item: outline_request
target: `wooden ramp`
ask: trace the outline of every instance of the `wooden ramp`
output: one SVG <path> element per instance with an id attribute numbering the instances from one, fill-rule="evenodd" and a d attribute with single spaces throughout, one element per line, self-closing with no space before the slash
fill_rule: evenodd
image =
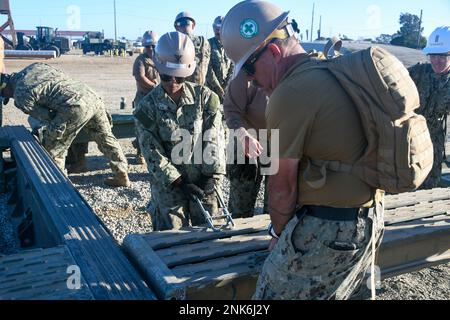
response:
<path id="1" fill-rule="evenodd" d="M 38 248 L 51 248 L 59 246 L 64 246 L 80 270 L 94 299 L 99 300 L 152 300 L 156 298 L 145 282 L 86 202 L 63 173 L 58 168 L 44 150 L 24 127 L 5 127 L 0 129 L 0 139 L 4 148 L 10 148 L 15 167 L 13 175 L 3 172 L 1 179 L 9 179 L 8 185 L 12 185 L 12 194 L 9 203 L 11 207 L 11 216 L 16 219 L 29 218 L 31 228 L 30 237 Z"/>
<path id="2" fill-rule="evenodd" d="M 269 216 L 258 216 L 251 219 L 237 219 L 235 230 L 218 233 L 207 232 L 198 228 L 182 231 L 158 232 L 146 235 L 130 235 L 124 240 L 124 245 L 129 254 L 145 276 L 147 281 L 160 299 L 249 299 L 254 292 L 258 275 L 268 254 L 267 249 L 270 239 L 266 230 L 269 220 Z M 379 258 L 383 278 L 391 277 L 395 275 L 450 261 L 450 189 L 436 189 L 429 191 L 422 191 L 387 197 L 386 209 L 386 231 Z"/>

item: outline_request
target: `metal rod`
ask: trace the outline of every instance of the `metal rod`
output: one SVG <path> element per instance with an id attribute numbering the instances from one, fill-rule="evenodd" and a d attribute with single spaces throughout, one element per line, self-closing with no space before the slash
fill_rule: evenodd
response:
<path id="1" fill-rule="evenodd" d="M 17 50 L 5 50 L 5 58 L 46 58 L 44 59 L 56 58 L 56 52 L 52 50 L 41 51 L 37 51 Z"/>

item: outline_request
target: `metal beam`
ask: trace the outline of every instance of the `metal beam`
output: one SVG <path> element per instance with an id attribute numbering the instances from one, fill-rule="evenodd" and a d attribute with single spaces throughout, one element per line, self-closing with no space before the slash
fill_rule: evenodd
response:
<path id="1" fill-rule="evenodd" d="M 6 50 L 4 51 L 5 55 L 5 58 L 9 59 L 20 58 L 36 58 L 49 59 L 56 58 L 56 52 L 52 50 L 51 51 L 47 51 L 41 50 L 43 51 L 13 50 Z"/>
<path id="2" fill-rule="evenodd" d="M 34 222 L 37 217 L 37 222 L 42 228 L 41 232 L 47 232 L 53 239 L 53 245 L 63 245 L 67 247 L 86 281 L 95 299 L 102 300 L 155 300 L 155 296 L 110 235 L 93 211 L 64 174 L 58 168 L 47 153 L 24 127 L 2 127 L 0 131 L 0 137 L 9 139 L 11 143 L 11 152 L 17 164 L 19 193 L 23 195 L 23 204 L 24 210 L 32 210 Z"/>

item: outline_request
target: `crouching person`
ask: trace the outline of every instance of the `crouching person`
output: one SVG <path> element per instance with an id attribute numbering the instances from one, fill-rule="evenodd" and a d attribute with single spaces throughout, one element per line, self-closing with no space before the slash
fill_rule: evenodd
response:
<path id="1" fill-rule="evenodd" d="M 43 146 L 48 152 L 60 169 L 65 172 L 65 162 L 68 150 L 75 138 L 81 130 L 85 130 L 97 144 L 101 152 L 109 159 L 111 168 L 116 176 L 104 180 L 106 184 L 113 187 L 129 187 L 130 183 L 127 172 L 128 168 L 127 160 L 118 141 L 113 135 L 111 119 L 100 97 L 86 85 L 80 82 L 70 79 L 62 72 L 49 65 L 41 63 L 36 63 L 27 67 L 18 73 L 10 75 L 2 74 L 2 80 L 7 86 L 1 91 L 4 97 L 13 98 L 17 108 L 45 125 L 39 130 L 40 140 Z"/>
<path id="2" fill-rule="evenodd" d="M 150 173 L 152 196 L 149 209 L 155 231 L 178 229 L 191 225 L 203 225 L 206 221 L 196 199 L 200 199 L 204 206 L 214 217 L 219 211 L 215 189 L 220 187 L 221 180 L 225 174 L 225 148 L 223 137 L 222 115 L 218 96 L 207 88 L 184 80 L 192 75 L 196 67 L 194 45 L 187 35 L 177 32 L 173 32 L 163 35 L 157 44 L 154 63 L 160 74 L 161 84 L 141 101 L 135 111 L 136 124 L 140 145 Z"/>

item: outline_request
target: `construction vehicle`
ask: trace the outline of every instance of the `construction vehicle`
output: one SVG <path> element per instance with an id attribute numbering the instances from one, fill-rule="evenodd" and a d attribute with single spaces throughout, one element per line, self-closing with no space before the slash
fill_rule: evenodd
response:
<path id="1" fill-rule="evenodd" d="M 57 30 L 49 27 L 38 26 L 36 29 L 36 37 L 30 37 L 28 42 L 25 41 L 24 34 L 20 32 L 17 33 L 17 38 L 18 42 L 16 50 L 46 50 L 55 51 L 57 57 L 62 56 L 60 55 L 70 51 L 70 47 L 69 40 L 64 37 L 57 37 Z"/>
<path id="2" fill-rule="evenodd" d="M 124 52 L 128 54 L 128 55 L 133 57 L 134 51 L 131 45 L 126 41 L 121 41 L 123 40 L 116 41 L 113 39 L 105 39 L 103 32 L 89 32 L 85 34 L 84 39 L 82 45 L 83 55 L 93 51 L 97 55 L 102 55 L 106 53 L 104 52 L 111 51 Z"/>

